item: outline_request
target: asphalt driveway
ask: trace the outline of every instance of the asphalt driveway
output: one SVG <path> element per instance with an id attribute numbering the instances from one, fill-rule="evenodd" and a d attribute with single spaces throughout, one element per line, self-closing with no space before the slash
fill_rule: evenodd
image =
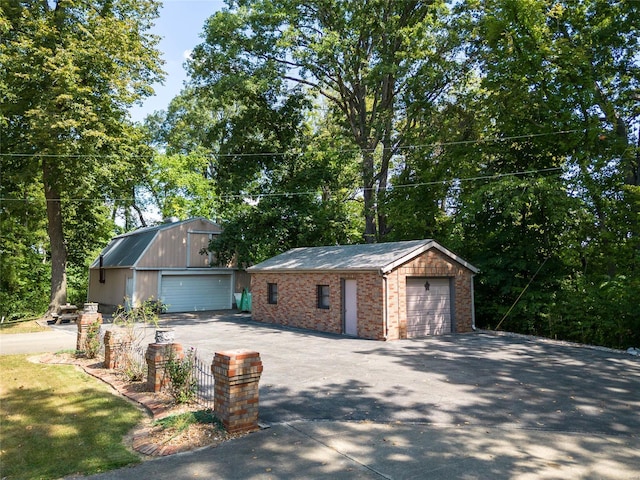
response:
<path id="1" fill-rule="evenodd" d="M 392 422 L 421 422 L 445 426 L 472 425 L 601 434 L 640 434 L 640 363 L 639 358 L 605 349 L 601 350 L 530 338 L 477 333 L 388 342 L 379 342 L 277 327 L 254 322 L 244 315 L 223 315 L 213 318 L 201 314 L 192 318 L 179 318 L 167 322 L 175 328 L 176 342 L 196 349 L 200 358 L 211 361 L 216 351 L 239 348 L 259 351 L 265 369 L 260 384 L 260 414 L 262 423 L 274 423 L 301 420 L 322 420 Z"/>
<path id="2" fill-rule="evenodd" d="M 195 347 L 200 358 L 210 363 L 216 351 L 244 349 L 259 351 L 264 367 L 260 385 L 260 420 L 267 428 L 220 446 L 145 462 L 138 466 L 94 476 L 96 480 L 153 478 L 164 479 L 211 478 L 234 479 L 259 478 L 443 478 L 583 478 L 640 479 L 640 358 L 604 349 L 595 349 L 539 339 L 478 333 L 389 342 L 376 342 L 254 323 L 247 315 L 224 313 L 164 317 L 161 322 L 175 328 L 175 339 L 186 348 Z M 60 326 L 55 331 L 72 330 L 76 326 Z M 144 332 L 150 342 L 153 331 Z"/>

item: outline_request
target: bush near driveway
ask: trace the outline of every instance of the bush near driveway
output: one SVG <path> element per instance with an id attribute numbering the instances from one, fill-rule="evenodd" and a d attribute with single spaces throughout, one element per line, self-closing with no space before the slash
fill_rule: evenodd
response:
<path id="1" fill-rule="evenodd" d="M 140 458 L 129 451 L 123 443 L 123 437 L 143 419 L 141 411 L 125 400 L 112 394 L 108 386 L 72 366 L 31 363 L 25 355 L 0 356 L 0 474 L 0 478 L 15 479 L 53 479 L 77 473 L 90 474 L 105 471 L 138 462 Z"/>

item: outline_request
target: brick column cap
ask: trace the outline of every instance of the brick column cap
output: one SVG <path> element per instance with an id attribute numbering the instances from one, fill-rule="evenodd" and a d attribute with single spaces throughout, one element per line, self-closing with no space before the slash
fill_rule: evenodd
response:
<path id="1" fill-rule="evenodd" d="M 241 349 L 235 350 L 229 350 L 215 353 L 215 358 L 223 362 L 233 359 L 234 360 L 242 360 L 254 358 L 259 358 L 260 355 L 259 352 L 249 350 Z"/>

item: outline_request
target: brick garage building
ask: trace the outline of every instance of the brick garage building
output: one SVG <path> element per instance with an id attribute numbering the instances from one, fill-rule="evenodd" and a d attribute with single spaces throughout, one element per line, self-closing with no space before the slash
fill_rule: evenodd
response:
<path id="1" fill-rule="evenodd" d="M 420 240 L 377 244 L 301 248 L 293 249 L 250 268 L 252 299 L 252 316 L 254 320 L 378 340 L 393 340 L 456 332 L 470 332 L 474 326 L 473 277 L 479 270 L 433 240 Z"/>

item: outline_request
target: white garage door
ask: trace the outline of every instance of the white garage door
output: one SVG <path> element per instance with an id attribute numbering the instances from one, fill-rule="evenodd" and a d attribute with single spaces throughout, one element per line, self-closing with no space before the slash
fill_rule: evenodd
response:
<path id="1" fill-rule="evenodd" d="M 181 312 L 226 309 L 231 309 L 231 292 L 232 276 L 227 274 L 218 275 L 163 275 L 161 281 L 161 291 L 160 296 L 164 304 L 168 305 L 167 312 Z"/>
<path id="2" fill-rule="evenodd" d="M 451 324 L 451 296 L 449 278 L 407 278 L 407 337 L 411 338 L 448 333 L 452 331 Z"/>

